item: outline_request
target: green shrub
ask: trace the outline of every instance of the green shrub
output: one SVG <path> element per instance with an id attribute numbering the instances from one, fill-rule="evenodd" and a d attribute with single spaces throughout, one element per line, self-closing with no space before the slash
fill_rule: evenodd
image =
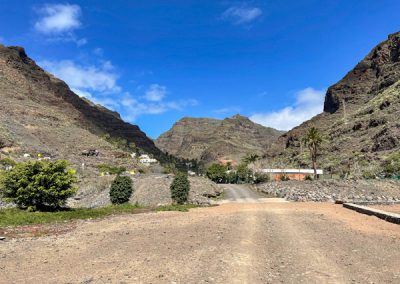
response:
<path id="1" fill-rule="evenodd" d="M 4 197 L 13 202 L 20 208 L 28 208 L 33 211 L 40 210 L 51 210 L 58 209 L 64 205 L 67 199 L 75 194 L 76 189 L 73 185 L 76 181 L 75 170 L 67 170 L 68 165 L 67 161 L 60 160 L 55 162 L 49 161 L 32 161 L 18 164 L 11 170 L 3 175 L 2 180 L 2 184 Z"/>
<path id="2" fill-rule="evenodd" d="M 255 184 L 264 183 L 270 181 L 270 177 L 269 174 L 257 172 L 254 175 L 254 182 Z"/>
<path id="3" fill-rule="evenodd" d="M 126 172 L 126 168 L 124 167 L 113 166 L 105 164 L 101 164 L 96 166 L 100 173 L 108 173 L 112 175 L 119 175 L 125 172 Z"/>
<path id="4" fill-rule="evenodd" d="M 312 176 L 308 175 L 304 178 L 306 179 L 304 180 L 311 181 L 313 180 Z"/>
<path id="5" fill-rule="evenodd" d="M 247 164 L 243 163 L 242 163 L 238 165 L 237 169 L 238 181 L 248 183 L 252 177 L 252 171 L 248 168 Z"/>
<path id="6" fill-rule="evenodd" d="M 226 182 L 227 176 L 226 172 L 227 170 L 225 166 L 218 164 L 212 164 L 207 170 L 206 174 L 208 178 L 217 183 L 222 183 Z"/>
<path id="7" fill-rule="evenodd" d="M 291 179 L 286 175 L 285 174 L 281 176 L 280 179 L 282 181 L 288 181 Z"/>
<path id="8" fill-rule="evenodd" d="M 188 200 L 190 188 L 190 183 L 186 174 L 180 172 L 178 173 L 177 173 L 170 187 L 171 193 L 171 197 L 174 202 L 178 204 L 183 204 L 187 202 Z"/>
<path id="9" fill-rule="evenodd" d="M 400 151 L 398 152 L 392 153 L 392 154 L 388 156 L 388 158 L 384 161 L 383 166 L 385 175 L 388 177 L 396 176 L 400 176 Z"/>
<path id="10" fill-rule="evenodd" d="M 122 204 L 128 202 L 133 192 L 133 183 L 131 178 L 127 176 L 117 176 L 112 183 L 111 186 L 109 196 L 110 194 L 110 199 L 113 204 Z"/>
<path id="11" fill-rule="evenodd" d="M 0 160 L 0 165 L 5 166 L 15 166 L 17 163 L 13 160 L 10 158 L 4 158 Z"/>

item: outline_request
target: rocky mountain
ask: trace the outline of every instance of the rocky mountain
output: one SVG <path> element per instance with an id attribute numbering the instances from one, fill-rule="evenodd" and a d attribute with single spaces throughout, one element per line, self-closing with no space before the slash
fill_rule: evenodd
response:
<path id="1" fill-rule="evenodd" d="M 219 159 L 231 159 L 238 161 L 246 154 L 251 153 L 255 153 L 262 156 L 267 150 L 273 140 L 283 133 L 277 130 L 271 128 L 267 128 L 251 121 L 247 118 L 236 114 L 235 116 L 221 120 L 206 118 L 184 118 L 174 124 L 171 129 L 157 138 L 155 142 L 157 146 L 164 151 L 181 158 L 190 159 L 196 159 L 204 163 L 216 161 Z"/>
<path id="2" fill-rule="evenodd" d="M 100 153 L 99 160 L 124 156 L 124 150 L 130 150 L 134 146 L 161 159 L 164 155 L 145 134 L 137 126 L 124 122 L 118 114 L 80 97 L 71 91 L 67 84 L 48 73 L 37 65 L 26 54 L 22 47 L 7 47 L 0 44 L 0 150 L 4 153 L 6 152 L 17 158 L 26 153 L 33 155 L 40 153 L 59 158 L 66 158 L 78 164 L 82 159 L 82 152 L 89 149 L 97 149 Z"/>
<path id="3" fill-rule="evenodd" d="M 299 166 L 309 166 L 308 152 L 301 145 L 301 139 L 309 127 L 316 126 L 324 136 L 325 140 L 320 159 L 320 167 L 340 173 L 347 172 L 360 172 L 373 171 L 385 157 L 391 153 L 400 150 L 400 32 L 388 36 L 387 40 L 379 44 L 340 81 L 328 89 L 325 100 L 324 112 L 281 136 L 278 143 L 274 144 L 271 148 L 270 154 L 276 164 Z"/>

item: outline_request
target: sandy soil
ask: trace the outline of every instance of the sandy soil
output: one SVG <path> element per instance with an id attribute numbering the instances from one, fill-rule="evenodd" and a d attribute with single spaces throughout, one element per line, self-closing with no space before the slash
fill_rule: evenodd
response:
<path id="1" fill-rule="evenodd" d="M 370 207 L 385 211 L 395 213 L 400 214 L 400 204 L 397 204 L 393 205 L 373 205 L 368 207 Z"/>
<path id="2" fill-rule="evenodd" d="M 32 239 L 13 239 L 0 243 L 0 283 L 400 283 L 400 226 L 346 209 L 338 205 L 323 203 L 278 203 L 261 202 L 257 203 L 227 203 L 217 207 L 193 209 L 189 212 L 164 212 L 118 216 L 98 221 L 83 221 L 73 231 L 57 237 L 51 236 Z"/>

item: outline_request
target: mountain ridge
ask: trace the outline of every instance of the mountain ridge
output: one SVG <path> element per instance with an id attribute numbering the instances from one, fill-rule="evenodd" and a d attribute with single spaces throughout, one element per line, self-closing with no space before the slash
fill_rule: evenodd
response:
<path id="1" fill-rule="evenodd" d="M 181 158 L 190 159 L 196 159 L 206 164 L 221 159 L 232 159 L 238 161 L 244 155 L 250 153 L 255 153 L 259 155 L 263 155 L 270 141 L 276 138 L 283 132 L 254 123 L 248 118 L 238 114 L 224 119 L 185 117 L 176 122 L 168 131 L 160 135 L 155 141 L 156 146 L 164 151 Z"/>
<path id="2" fill-rule="evenodd" d="M 28 57 L 23 47 L 7 47 L 0 44 L 0 95 L 2 99 L 0 103 L 0 108 L 3 114 L 0 118 L 3 126 L 0 130 L 0 139 L 4 141 L 3 143 L 25 152 L 46 152 L 75 160 L 80 152 L 88 148 L 98 147 L 105 153 L 110 153 L 116 150 L 114 141 L 106 141 L 111 139 L 125 144 L 134 146 L 143 151 L 162 159 L 164 155 L 138 126 L 130 124 L 122 120 L 118 114 L 102 106 L 96 105 L 85 98 L 81 98 L 72 91 L 65 82 L 55 77 L 37 65 L 34 60 Z M 63 147 L 73 149 L 73 154 L 69 151 L 62 152 Z"/>

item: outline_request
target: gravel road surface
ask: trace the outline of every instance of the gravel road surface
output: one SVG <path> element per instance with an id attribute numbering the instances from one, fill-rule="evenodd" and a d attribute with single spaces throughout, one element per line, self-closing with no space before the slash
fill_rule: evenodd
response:
<path id="1" fill-rule="evenodd" d="M 42 237 L 33 239 L 11 239 L 0 242 L 0 283 L 400 283 L 400 226 L 346 209 L 338 205 L 323 203 L 293 203 L 259 202 L 259 196 L 233 186 L 226 194 L 226 198 L 236 199 L 216 207 L 194 209 L 189 212 L 164 212 L 117 216 L 95 221 L 81 221 L 77 228 L 63 235 Z M 249 199 L 249 202 L 236 201 Z"/>

